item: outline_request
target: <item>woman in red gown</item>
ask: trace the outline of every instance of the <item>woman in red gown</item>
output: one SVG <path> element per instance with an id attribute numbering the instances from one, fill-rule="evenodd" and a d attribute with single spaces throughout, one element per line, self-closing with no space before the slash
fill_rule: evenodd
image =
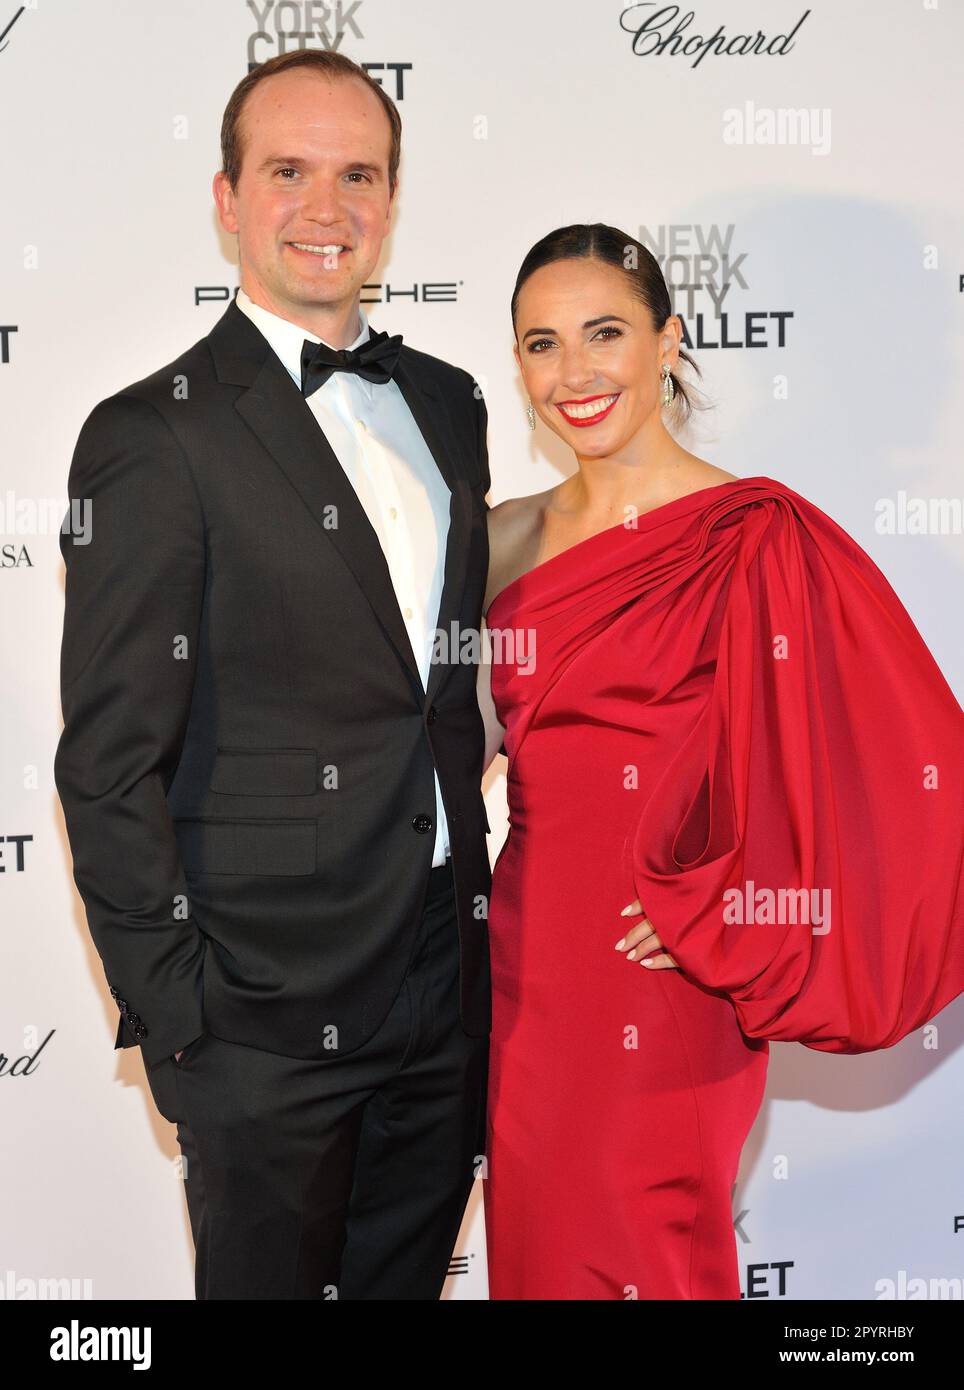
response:
<path id="1" fill-rule="evenodd" d="M 735 478 L 682 449 L 665 428 L 660 411 L 671 389 L 688 402 L 676 373 L 681 334 L 657 263 L 633 238 L 602 225 L 560 229 L 535 246 L 522 266 L 512 303 L 517 356 L 534 412 L 575 451 L 579 471 L 553 490 L 492 508 L 487 622 L 492 664 L 479 670 L 489 758 L 505 745 L 510 831 L 495 866 L 489 914 L 493 991 L 485 1208 L 492 1299 L 740 1298 L 731 1198 L 742 1147 L 763 1099 L 769 1040 L 798 1041 L 821 1051 L 858 1052 L 892 1046 L 964 990 L 964 714 L 912 621 L 875 563 L 829 516 L 772 477 Z"/>

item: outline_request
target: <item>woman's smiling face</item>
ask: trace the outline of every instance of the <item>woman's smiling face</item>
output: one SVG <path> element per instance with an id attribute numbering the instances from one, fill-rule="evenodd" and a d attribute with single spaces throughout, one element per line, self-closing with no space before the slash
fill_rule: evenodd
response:
<path id="1" fill-rule="evenodd" d="M 675 367 L 679 339 L 671 318 L 660 334 L 653 329 L 649 309 L 633 292 L 624 273 L 604 261 L 582 257 L 555 261 L 538 269 L 524 282 L 517 299 L 515 352 L 529 397 L 541 419 L 582 457 L 604 457 L 620 451 L 660 407 L 660 368 L 663 360 Z"/>

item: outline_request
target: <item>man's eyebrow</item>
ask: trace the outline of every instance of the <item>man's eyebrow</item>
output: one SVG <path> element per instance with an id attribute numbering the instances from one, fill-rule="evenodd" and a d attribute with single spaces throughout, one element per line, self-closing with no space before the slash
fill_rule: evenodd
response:
<path id="1" fill-rule="evenodd" d="M 300 157 L 294 156 L 272 155 L 265 158 L 259 165 L 257 171 L 263 172 L 274 166 L 304 168 L 307 161 Z M 379 165 L 359 160 L 346 162 L 345 169 L 351 171 L 357 170 L 377 176 L 381 175 L 383 171 Z"/>
<path id="2" fill-rule="evenodd" d="M 584 322 L 582 326 L 584 330 L 598 326 L 609 321 L 617 321 L 629 325 L 628 321 L 614 314 L 606 314 L 597 318 Z M 523 342 L 531 335 L 556 335 L 556 330 L 549 328 L 530 328 L 523 336 Z"/>
<path id="3" fill-rule="evenodd" d="M 261 172 L 274 165 L 299 165 L 303 162 L 297 157 L 292 157 L 280 155 L 269 155 L 258 165 L 258 172 Z"/>

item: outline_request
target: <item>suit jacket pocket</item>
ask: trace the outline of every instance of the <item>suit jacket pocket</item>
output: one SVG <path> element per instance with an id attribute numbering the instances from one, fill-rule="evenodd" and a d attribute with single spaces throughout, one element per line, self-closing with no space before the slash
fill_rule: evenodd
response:
<path id="1" fill-rule="evenodd" d="M 218 747 L 209 789 L 213 793 L 248 796 L 271 796 L 314 795 L 317 789 L 317 752 L 312 749 L 255 749 Z"/>
<path id="2" fill-rule="evenodd" d="M 317 822 L 313 820 L 222 819 L 209 817 L 175 819 L 173 823 L 182 863 L 186 873 L 225 874 L 255 876 L 292 876 L 313 874 L 316 868 Z"/>

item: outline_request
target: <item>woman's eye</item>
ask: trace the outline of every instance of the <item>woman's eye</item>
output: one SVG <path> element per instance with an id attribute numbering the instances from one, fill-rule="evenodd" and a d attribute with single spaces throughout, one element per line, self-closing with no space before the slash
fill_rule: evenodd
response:
<path id="1" fill-rule="evenodd" d="M 605 325 L 594 335 L 594 339 L 599 337 L 604 334 L 609 334 L 613 335 L 617 338 L 623 336 L 622 331 L 613 325 Z M 528 350 L 531 353 L 539 349 L 541 350 L 542 345 L 553 346 L 552 340 L 545 338 L 536 340 L 529 345 Z"/>

